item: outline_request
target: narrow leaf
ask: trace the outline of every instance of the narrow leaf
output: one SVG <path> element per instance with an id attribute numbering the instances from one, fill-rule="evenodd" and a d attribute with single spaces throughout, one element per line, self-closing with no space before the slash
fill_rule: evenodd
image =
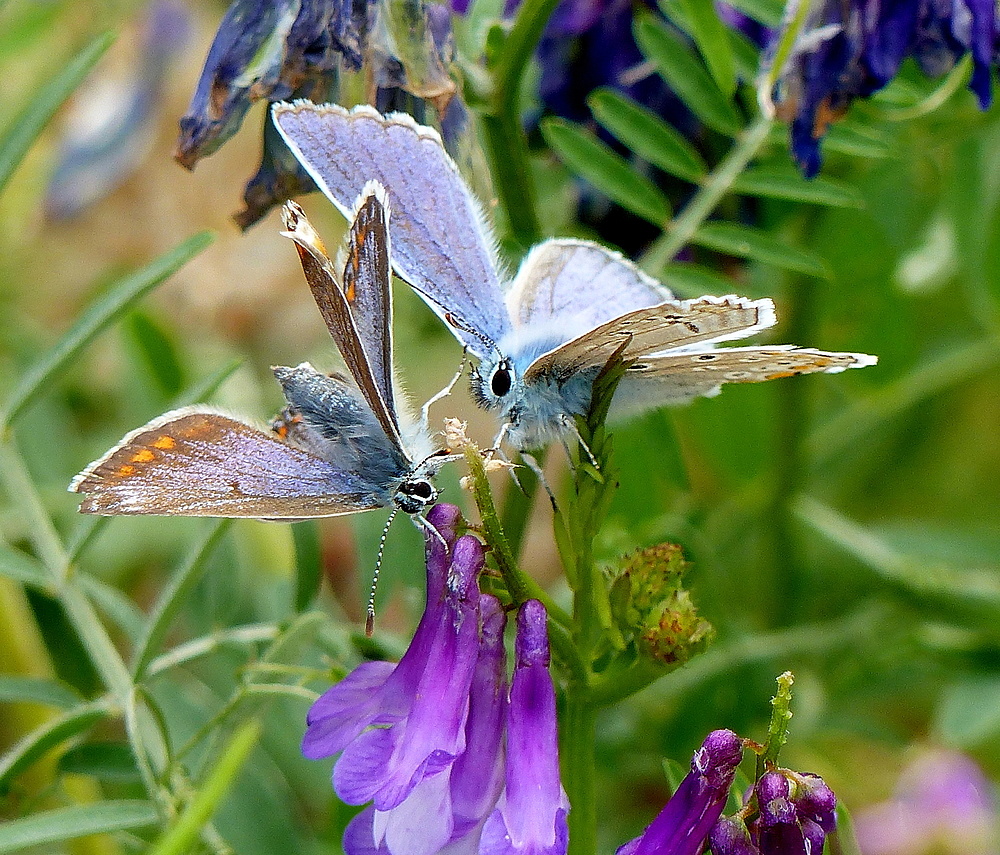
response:
<path id="1" fill-rule="evenodd" d="M 684 11 L 686 19 L 686 28 L 694 40 L 717 85 L 724 95 L 731 98 L 736 89 L 735 65 L 726 29 L 718 15 L 713 3 L 702 0 L 678 0 L 679 5 Z"/>
<path id="2" fill-rule="evenodd" d="M 728 5 L 766 26 L 775 28 L 781 24 L 785 3 L 781 0 L 726 0 Z"/>
<path id="3" fill-rule="evenodd" d="M 194 545 L 190 555 L 178 569 L 160 595 L 149 621 L 146 634 L 138 646 L 134 659 L 133 674 L 135 682 L 140 682 L 149 663 L 156 654 L 173 620 L 186 601 L 187 597 L 200 580 L 207 565 L 207 560 L 229 528 L 230 520 L 213 520 L 202 540 Z"/>
<path id="4" fill-rule="evenodd" d="M 322 560 L 318 525 L 315 520 L 293 523 L 292 529 L 296 558 L 296 583 L 294 607 L 297 612 L 303 612 L 317 596 L 322 579 Z"/>
<path id="5" fill-rule="evenodd" d="M 733 293 L 735 285 L 732 281 L 708 268 L 697 264 L 677 262 L 668 265 L 663 269 L 662 278 L 665 285 L 680 296 L 685 297 L 694 297 L 709 294 L 720 296 Z"/>
<path id="6" fill-rule="evenodd" d="M 89 729 L 94 723 L 107 716 L 108 710 L 102 701 L 78 706 L 62 715 L 51 719 L 25 736 L 0 758 L 0 790 L 13 779 L 53 747 Z"/>
<path id="7" fill-rule="evenodd" d="M 0 825 L 0 853 L 13 852 L 30 847 L 63 842 L 87 835 L 115 832 L 155 825 L 159 819 L 156 809 L 151 802 L 137 800 L 118 800 L 59 808 L 8 821 Z"/>
<path id="8" fill-rule="evenodd" d="M 133 752 L 128 744 L 121 742 L 104 742 L 86 742 L 69 749 L 59 759 L 58 768 L 61 773 L 85 775 L 102 781 L 115 782 L 139 782 L 140 776 Z"/>
<path id="9" fill-rule="evenodd" d="M 550 147 L 571 169 L 623 207 L 660 227 L 665 225 L 670 216 L 670 206 L 665 196 L 650 180 L 636 173 L 626 161 L 593 135 L 574 124 L 561 119 L 550 118 L 542 121 L 541 128 L 543 136 Z"/>
<path id="10" fill-rule="evenodd" d="M 176 822 L 157 842 L 150 851 L 148 855 L 181 855 L 190 851 L 202 828 L 215 812 L 223 798 L 231 787 L 236 776 L 260 737 L 261 726 L 255 719 L 243 724 L 227 744 L 218 762 L 211 771 L 204 783 L 188 804 Z"/>
<path id="11" fill-rule="evenodd" d="M 602 88 L 593 92 L 588 99 L 588 104 L 597 121 L 613 134 L 624 145 L 656 167 L 679 178 L 696 183 L 707 174 L 707 166 L 697 151 L 685 137 L 653 113 L 630 99 L 610 89 Z"/>
<path id="12" fill-rule="evenodd" d="M 147 313 L 135 310 L 127 317 L 126 328 L 136 347 L 137 355 L 165 398 L 173 397 L 181 393 L 184 383 L 184 369 L 176 346 L 162 325 L 155 320 Z"/>
<path id="13" fill-rule="evenodd" d="M 648 15 L 636 19 L 635 36 L 640 49 L 654 64 L 669 85 L 691 111 L 708 127 L 730 137 L 737 136 L 742 126 L 742 122 L 735 108 L 715 83 L 699 59 L 665 26 Z"/>
<path id="14" fill-rule="evenodd" d="M 819 278 L 830 278 L 830 273 L 824 261 L 811 253 L 787 246 L 769 235 L 757 230 L 729 223 L 715 222 L 702 225 L 692 239 L 692 243 L 720 252 L 757 261 Z"/>
<path id="15" fill-rule="evenodd" d="M 0 430 L 5 430 L 24 409 L 45 387 L 49 381 L 71 364 L 98 334 L 149 292 L 164 281 L 209 244 L 212 239 L 210 233 L 203 232 L 193 236 L 140 270 L 115 283 L 104 296 L 86 310 L 54 347 L 25 372 L 0 414 Z"/>
<path id="16" fill-rule="evenodd" d="M 826 151 L 876 159 L 888 158 L 893 154 L 894 146 L 885 136 L 861 125 L 840 123 L 831 127 L 821 143 Z"/>
<path id="17" fill-rule="evenodd" d="M 69 685 L 55 680 L 7 675 L 0 675 L 0 703 L 11 703 L 28 701 L 58 708 L 70 708 L 80 703 L 82 699 Z"/>
<path id="18" fill-rule="evenodd" d="M 833 207 L 852 208 L 863 208 L 865 203 L 862 195 L 857 189 L 846 183 L 821 177 L 807 179 L 796 173 L 783 173 L 759 169 L 747 171 L 738 176 L 732 186 L 733 192 L 755 196 L 789 200 Z"/>
<path id="19" fill-rule="evenodd" d="M 20 583 L 44 590 L 49 588 L 52 580 L 50 575 L 38 560 L 10 547 L 0 543 L 0 575 Z"/>
<path id="20" fill-rule="evenodd" d="M 5 187 L 13 173 L 44 127 L 58 108 L 77 87 L 112 43 L 114 39 L 113 33 L 107 32 L 96 37 L 75 57 L 61 68 L 60 72 L 37 92 L 22 112 L 12 122 L 0 140 L 0 194 Z"/>

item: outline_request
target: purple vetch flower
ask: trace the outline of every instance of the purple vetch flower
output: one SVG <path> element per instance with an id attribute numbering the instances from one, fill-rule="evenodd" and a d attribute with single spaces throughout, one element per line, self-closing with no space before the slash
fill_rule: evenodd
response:
<path id="1" fill-rule="evenodd" d="M 618 848 L 616 855 L 697 855 L 724 808 L 743 753 L 744 741 L 734 732 L 727 730 L 716 730 L 709 734 L 692 758 L 690 771 L 682 781 L 661 812 L 639 837 Z"/>
<path id="2" fill-rule="evenodd" d="M 515 663 L 506 718 L 507 744 L 505 784 L 496 807 L 483 828 L 479 851 L 483 855 L 563 855 L 568 845 L 567 816 L 570 806 L 560 781 L 557 736 L 555 691 L 549 669 L 549 648 L 546 623 L 546 612 L 541 602 L 530 600 L 522 605 L 518 613 L 515 646 Z"/>
<path id="3" fill-rule="evenodd" d="M 842 116 L 855 98 L 869 96 L 892 80 L 904 59 L 912 56 L 928 76 L 946 74 L 966 53 L 972 56 L 973 72 L 970 86 L 984 110 L 992 101 L 992 70 L 997 62 L 996 50 L 999 27 L 994 0 L 907 0 L 900 2 L 869 0 L 819 0 L 812 5 L 793 53 L 780 74 L 774 96 L 778 116 L 791 122 L 792 152 L 806 176 L 815 175 L 820 165 L 819 143 L 831 122 Z"/>
<path id="4" fill-rule="evenodd" d="M 344 834 L 344 850 L 349 855 L 431 855 L 438 852 L 448 855 L 476 855 L 483 823 L 494 807 L 503 785 L 503 716 L 506 703 L 506 661 L 503 639 L 505 616 L 497 599 L 484 593 L 480 598 L 481 635 L 475 672 L 470 689 L 469 706 L 465 726 L 465 751 L 447 768 L 420 781 L 403 802 L 388 811 L 378 811 L 372 805 L 352 820 Z"/>
<path id="5" fill-rule="evenodd" d="M 1000 850 L 996 807 L 991 784 L 971 759 L 957 752 L 935 749 L 923 751 L 902 773 L 893 799 L 857 813 L 854 818 L 855 831 L 862 855 L 931 855 L 935 853 L 959 855 L 996 855 Z"/>
<path id="6" fill-rule="evenodd" d="M 465 748 L 464 728 L 477 656 L 479 628 L 479 593 L 477 583 L 484 559 L 483 545 L 471 535 L 456 539 L 447 552 L 444 545 L 454 536 L 457 508 L 438 505 L 427 516 L 432 526 L 440 522 L 444 541 L 429 533 L 426 538 L 428 593 L 427 609 L 410 647 L 398 666 L 367 662 L 317 700 L 308 714 L 303 754 L 315 758 L 342 751 L 333 771 L 334 790 L 348 804 L 361 804 L 373 799 L 376 810 L 386 811 L 397 806 L 425 779 L 447 768 Z"/>
<path id="7" fill-rule="evenodd" d="M 784 768 L 764 773 L 756 783 L 746 807 L 737 815 L 720 819 L 712 829 L 709 838 L 713 855 L 819 855 L 822 851 L 826 835 L 836 829 L 836 796 L 819 776 L 809 773 L 797 773 Z"/>

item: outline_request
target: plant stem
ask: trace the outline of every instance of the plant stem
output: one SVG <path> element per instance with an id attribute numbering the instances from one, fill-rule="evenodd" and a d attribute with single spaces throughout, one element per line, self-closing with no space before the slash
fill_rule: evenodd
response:
<path id="1" fill-rule="evenodd" d="M 761 116 L 743 132 L 725 158 L 705 180 L 701 188 L 648 250 L 641 261 L 643 268 L 657 275 L 692 238 L 703 223 L 730 189 L 734 181 L 741 175 L 749 161 L 754 158 L 766 141 L 773 121 Z"/>
<path id="2" fill-rule="evenodd" d="M 568 819 L 569 827 L 569 844 L 568 855 L 595 855 L 597 840 L 597 820 L 595 774 L 596 711 L 582 685 L 572 685 L 567 692 L 565 713 L 562 722 L 562 773 L 571 807 Z"/>

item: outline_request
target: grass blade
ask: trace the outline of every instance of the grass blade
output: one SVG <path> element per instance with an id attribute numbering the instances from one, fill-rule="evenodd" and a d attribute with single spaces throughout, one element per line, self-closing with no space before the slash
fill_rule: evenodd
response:
<path id="1" fill-rule="evenodd" d="M 193 257 L 204 249 L 212 240 L 211 233 L 203 232 L 195 235 L 151 263 L 114 284 L 105 295 L 87 309 L 64 336 L 24 374 L 0 414 L 0 432 L 5 432 L 16 418 L 33 400 L 51 379 L 63 371 L 89 344 L 98 334 L 149 292 L 168 278 Z"/>
<path id="2" fill-rule="evenodd" d="M 712 222 L 701 226 L 692 239 L 692 243 L 720 252 L 757 261 L 819 278 L 830 278 L 830 273 L 824 261 L 811 253 L 787 246 L 764 232 L 730 223 Z"/>
<path id="3" fill-rule="evenodd" d="M 113 33 L 107 32 L 96 37 L 51 80 L 38 91 L 25 109 L 14 121 L 0 142 L 0 193 L 33 143 L 58 108 L 77 87 L 112 43 L 114 39 Z"/>
<path id="4" fill-rule="evenodd" d="M 0 826 L 0 853 L 12 852 L 31 847 L 61 842 L 88 835 L 114 832 L 154 825 L 160 820 L 152 802 L 137 800 L 118 800 L 60 808 L 9 821 Z"/>

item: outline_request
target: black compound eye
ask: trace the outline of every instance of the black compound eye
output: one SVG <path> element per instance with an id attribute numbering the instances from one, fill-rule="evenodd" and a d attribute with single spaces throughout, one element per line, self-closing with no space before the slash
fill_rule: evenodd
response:
<path id="1" fill-rule="evenodd" d="M 404 484 L 399 489 L 406 494 L 422 500 L 430 500 L 434 494 L 434 490 L 431 484 L 426 481 L 417 481 Z"/>
<path id="2" fill-rule="evenodd" d="M 503 397 L 510 392 L 512 385 L 512 373 L 510 363 L 505 359 L 500 362 L 490 378 L 490 387 L 493 394 L 497 397 Z"/>

